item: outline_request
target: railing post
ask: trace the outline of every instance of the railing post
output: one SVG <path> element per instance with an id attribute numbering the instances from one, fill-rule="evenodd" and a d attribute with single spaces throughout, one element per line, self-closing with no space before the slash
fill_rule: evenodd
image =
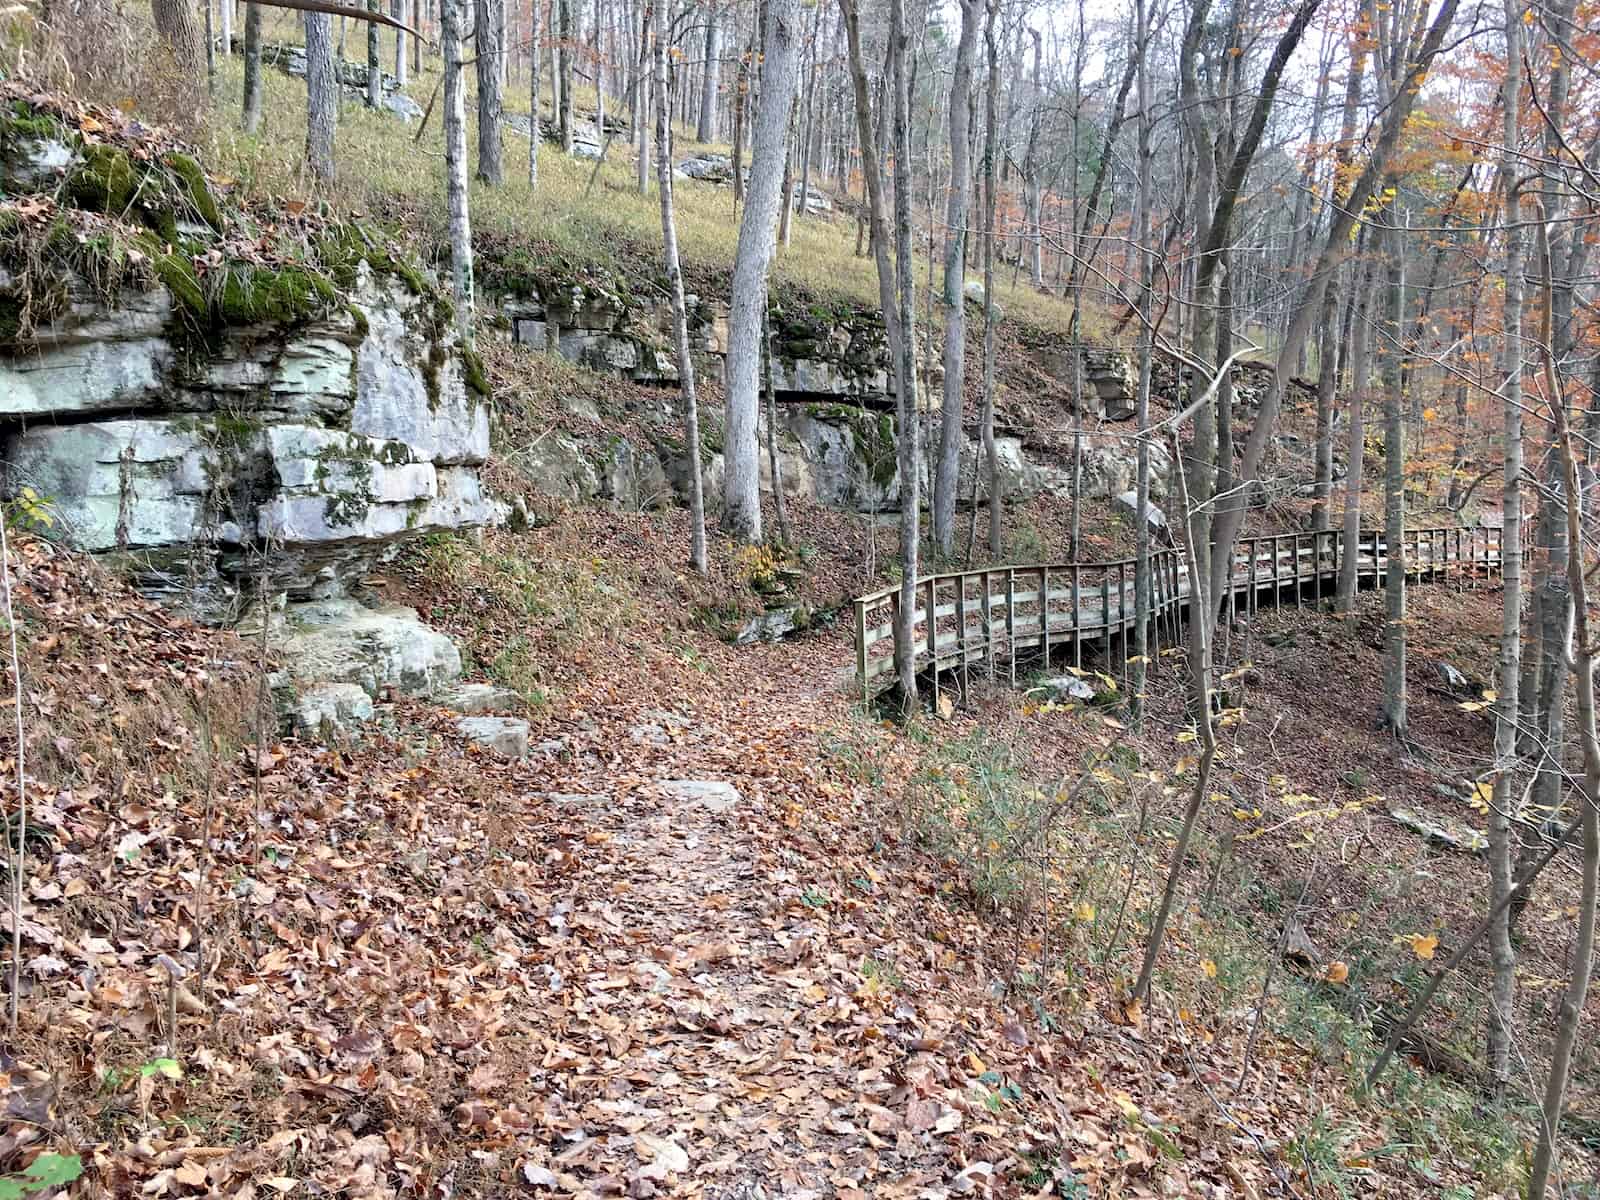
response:
<path id="1" fill-rule="evenodd" d="M 958 630 L 957 648 L 958 664 L 964 670 L 966 665 L 967 649 L 967 618 L 966 599 L 967 575 L 963 573 L 958 576 L 958 593 L 956 601 L 956 615 Z"/>
<path id="2" fill-rule="evenodd" d="M 1109 567 L 1103 571 L 1101 588 L 1102 610 L 1102 629 L 1105 637 L 1106 653 L 1109 658 L 1111 629 L 1110 622 L 1110 598 Z"/>
<path id="3" fill-rule="evenodd" d="M 1080 564 L 1076 561 L 1071 564 L 1071 597 L 1072 613 L 1071 620 L 1074 651 L 1074 666 L 1081 671 L 1082 657 L 1081 624 L 1080 616 L 1081 594 Z"/>
<path id="4" fill-rule="evenodd" d="M 1292 536 L 1292 554 L 1296 609 L 1299 610 L 1303 608 L 1300 556 L 1300 550 L 1302 534 L 1297 531 Z"/>
<path id="5" fill-rule="evenodd" d="M 1164 568 L 1164 551 L 1158 549 L 1151 558 L 1148 566 L 1150 583 L 1151 609 L 1151 631 L 1149 662 L 1145 664 L 1148 673 L 1159 659 L 1163 609 L 1162 599 Z"/>
<path id="6" fill-rule="evenodd" d="M 1006 571 L 1006 633 L 1009 655 L 1009 671 L 1011 687 L 1015 687 L 1016 679 L 1015 614 L 1015 568 L 1007 566 Z"/>
<path id="7" fill-rule="evenodd" d="M 984 650 L 990 682 L 994 677 L 994 649 L 992 623 L 992 593 L 991 572 L 986 568 L 981 575 L 982 589 L 981 629 L 984 641 Z"/>
<path id="8" fill-rule="evenodd" d="M 1130 618 L 1128 611 L 1129 601 L 1127 582 L 1127 561 L 1123 560 L 1118 562 L 1118 612 L 1120 632 L 1122 637 L 1122 678 L 1125 695 L 1130 678 L 1129 663 L 1129 632 L 1135 632 L 1134 625 L 1137 620 L 1137 612 Z"/>
<path id="9" fill-rule="evenodd" d="M 1049 573 L 1048 566 L 1041 565 L 1040 569 L 1039 604 L 1041 631 L 1041 640 L 1044 666 L 1048 671 L 1050 663 L 1049 617 Z"/>
<path id="10" fill-rule="evenodd" d="M 1243 545 L 1248 546 L 1247 585 L 1249 594 L 1246 605 L 1247 618 L 1255 612 L 1255 599 L 1257 588 L 1256 539 L 1252 538 L 1243 539 Z"/>
<path id="11" fill-rule="evenodd" d="M 927 626 L 926 641 L 931 661 L 933 709 L 936 716 L 939 712 L 940 688 L 937 637 L 937 576 L 930 576 L 927 583 L 926 618 Z"/>
<path id="12" fill-rule="evenodd" d="M 871 703 L 870 685 L 867 673 L 868 663 L 868 649 L 866 637 L 866 603 L 862 598 L 854 601 L 858 679 L 862 690 L 863 703 Z"/>

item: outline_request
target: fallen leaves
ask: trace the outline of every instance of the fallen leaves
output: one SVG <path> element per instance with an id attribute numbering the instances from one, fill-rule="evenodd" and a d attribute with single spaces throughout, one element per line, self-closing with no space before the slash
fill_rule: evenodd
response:
<path id="1" fill-rule="evenodd" d="M 1406 935 L 1397 935 L 1394 940 L 1397 945 L 1408 945 L 1417 959 L 1422 960 L 1432 960 L 1439 945 L 1439 939 L 1437 935 L 1408 934 Z"/>

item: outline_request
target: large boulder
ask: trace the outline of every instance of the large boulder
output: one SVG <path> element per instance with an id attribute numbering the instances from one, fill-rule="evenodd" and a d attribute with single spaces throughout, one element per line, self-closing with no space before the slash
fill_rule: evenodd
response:
<path id="1" fill-rule="evenodd" d="M 355 684 L 374 699 L 389 693 L 411 696 L 426 696 L 450 687 L 461 675 L 461 655 L 449 637 L 422 624 L 414 610 L 400 606 L 367 607 L 349 596 L 288 605 L 282 614 L 272 643 L 285 664 L 286 680 L 303 693 L 325 684 Z"/>

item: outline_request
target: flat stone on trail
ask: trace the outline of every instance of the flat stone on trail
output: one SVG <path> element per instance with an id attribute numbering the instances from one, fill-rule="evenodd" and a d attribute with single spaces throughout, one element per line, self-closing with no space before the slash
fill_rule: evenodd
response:
<path id="1" fill-rule="evenodd" d="M 466 716 L 457 721 L 457 729 L 471 741 L 509 759 L 523 758 L 528 754 L 529 728 L 528 722 L 514 718 L 488 716 Z"/>
<path id="2" fill-rule="evenodd" d="M 520 702 L 520 696 L 513 690 L 488 683 L 461 683 L 438 696 L 440 704 L 461 714 L 474 715 L 516 708 Z"/>
<path id="3" fill-rule="evenodd" d="M 699 805 L 713 812 L 721 813 L 729 811 L 741 801 L 740 793 L 731 784 L 721 781 L 697 780 L 668 780 L 658 785 L 663 795 L 669 798 Z"/>

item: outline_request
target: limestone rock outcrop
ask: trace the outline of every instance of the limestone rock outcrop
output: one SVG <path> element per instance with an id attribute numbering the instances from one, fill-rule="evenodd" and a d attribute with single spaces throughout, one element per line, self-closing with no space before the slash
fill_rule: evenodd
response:
<path id="1" fill-rule="evenodd" d="M 115 563 L 143 590 L 215 623 L 236 623 L 263 593 L 282 673 L 285 715 L 304 734 L 359 723 L 385 695 L 422 695 L 456 681 L 461 657 L 449 639 L 421 625 L 414 612 L 364 602 L 362 580 L 406 542 L 433 532 L 481 527 L 496 515 L 478 472 L 490 452 L 487 387 L 476 357 L 461 344 L 447 298 L 375 233 L 346 223 L 283 221 L 268 235 L 259 215 L 225 205 L 197 161 L 157 133 L 107 113 L 92 138 L 56 113 L 11 100 L 0 106 L 0 191 L 52 197 L 0 229 L 0 484 L 8 497 L 28 488 L 50 515 L 51 534 Z"/>

